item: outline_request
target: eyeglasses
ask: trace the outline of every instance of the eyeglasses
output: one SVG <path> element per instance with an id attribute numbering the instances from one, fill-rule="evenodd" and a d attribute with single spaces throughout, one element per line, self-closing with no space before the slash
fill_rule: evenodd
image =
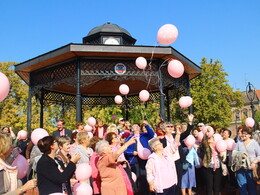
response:
<path id="1" fill-rule="evenodd" d="M 175 126 L 171 125 L 167 125 L 166 127 L 173 128 Z"/>

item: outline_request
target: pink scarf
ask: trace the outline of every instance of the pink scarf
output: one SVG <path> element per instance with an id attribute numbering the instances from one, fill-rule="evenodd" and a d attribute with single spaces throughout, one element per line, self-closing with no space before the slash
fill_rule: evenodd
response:
<path id="1" fill-rule="evenodd" d="M 117 164 L 120 169 L 122 173 L 124 182 L 125 182 L 127 191 L 127 195 L 134 195 L 131 183 L 126 172 L 125 171 L 122 165 L 118 163 L 119 164 Z"/>
<path id="2" fill-rule="evenodd" d="M 8 189 L 8 191 L 13 191 L 17 189 L 17 179 L 18 169 L 17 167 L 13 167 L 9 165 L 7 165 L 0 157 L 0 170 L 4 169 L 6 173 L 7 177 L 7 178 L 9 181 L 9 185 L 10 185 Z"/>

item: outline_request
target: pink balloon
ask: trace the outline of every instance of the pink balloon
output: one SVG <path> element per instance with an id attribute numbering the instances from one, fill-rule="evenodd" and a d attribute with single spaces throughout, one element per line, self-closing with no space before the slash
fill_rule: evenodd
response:
<path id="1" fill-rule="evenodd" d="M 235 146 L 236 145 L 234 140 L 230 138 L 226 139 L 228 140 L 225 140 L 227 144 L 227 150 L 231 150 L 230 151 L 234 150 Z"/>
<path id="2" fill-rule="evenodd" d="M 92 170 L 91 166 L 87 163 L 82 163 L 78 165 L 75 172 L 76 179 L 79 181 L 84 181 L 90 178 L 92 171 Z"/>
<path id="3" fill-rule="evenodd" d="M 202 142 L 202 140 L 204 136 L 203 132 L 200 131 L 198 134 L 198 141 L 201 142 Z"/>
<path id="4" fill-rule="evenodd" d="M 146 102 L 148 100 L 150 96 L 149 92 L 146 90 L 142 90 L 141 92 L 140 90 L 139 97 L 142 102 Z"/>
<path id="5" fill-rule="evenodd" d="M 88 124 L 84 126 L 84 130 L 88 132 L 90 132 L 94 129 L 89 125 Z"/>
<path id="6" fill-rule="evenodd" d="M 186 146 L 190 146 L 190 147 L 194 146 L 196 140 L 195 139 L 193 135 L 189 135 L 185 140 L 184 138 L 184 142 Z"/>
<path id="7" fill-rule="evenodd" d="M 78 183 L 73 186 L 73 190 L 75 195 L 91 195 L 93 194 L 93 190 L 89 184 L 84 182 L 80 183 Z"/>
<path id="8" fill-rule="evenodd" d="M 28 134 L 27 131 L 23 130 L 20 130 L 17 135 L 19 138 L 20 139 L 26 139 Z"/>
<path id="9" fill-rule="evenodd" d="M 151 153 L 151 151 L 149 149 L 145 148 L 142 149 L 139 151 L 138 152 L 139 159 L 140 158 L 144 160 L 147 160 L 148 158 Z"/>
<path id="10" fill-rule="evenodd" d="M 33 144 L 37 146 L 38 141 L 44 137 L 49 136 L 49 134 L 46 130 L 41 128 L 38 128 L 34 130 L 33 131 L 31 134 L 31 139 L 33 143 Z"/>
<path id="11" fill-rule="evenodd" d="M 136 66 L 140 69 L 145 69 L 147 65 L 147 60 L 143 57 L 138 57 L 135 62 Z"/>
<path id="12" fill-rule="evenodd" d="M 87 121 L 88 125 L 93 126 L 97 125 L 96 124 L 96 119 L 94 117 L 90 117 L 89 119 L 88 117 L 88 123 Z"/>
<path id="13" fill-rule="evenodd" d="M 25 158 L 25 157 L 19 154 L 15 159 L 12 164 L 12 166 L 14 166 L 18 167 L 18 178 L 20 179 L 24 178 L 27 174 L 29 168 L 29 164 Z"/>
<path id="14" fill-rule="evenodd" d="M 157 39 L 158 43 L 162 44 L 163 45 L 167 45 L 171 44 L 177 39 L 178 35 L 178 31 L 176 27 L 174 25 L 170 24 L 166 24 L 161 27 L 160 28 L 158 31 L 157 35 Z"/>
<path id="15" fill-rule="evenodd" d="M 92 132 L 88 132 L 89 138 L 90 140 L 93 136 L 93 133 Z"/>
<path id="16" fill-rule="evenodd" d="M 223 140 L 218 140 L 220 141 L 216 142 L 216 148 L 218 152 L 223 152 L 227 150 L 227 143 Z"/>
<path id="17" fill-rule="evenodd" d="M 114 99 L 115 103 L 117 104 L 121 104 L 123 100 L 121 96 L 120 95 L 116 95 Z"/>
<path id="18" fill-rule="evenodd" d="M 7 96 L 9 92 L 10 88 L 10 84 L 8 78 L 7 79 L 6 75 L 1 72 L 0 73 L 0 102 L 4 100 Z"/>
<path id="19" fill-rule="evenodd" d="M 190 105 L 191 107 L 192 102 L 192 98 L 189 96 L 184 96 L 179 99 L 179 103 L 180 107 L 185 108 L 189 107 Z"/>
<path id="20" fill-rule="evenodd" d="M 132 178 L 135 183 L 137 179 L 137 178 L 136 174 L 133 172 L 131 172 Z"/>
<path id="21" fill-rule="evenodd" d="M 119 88 L 119 92 L 123 95 L 127 95 L 129 93 L 129 89 L 128 85 L 124 84 L 121 84 Z"/>
<path id="22" fill-rule="evenodd" d="M 113 114 L 112 117 L 113 120 L 116 120 L 117 119 L 117 115 L 115 114 Z M 120 97 L 121 97 L 121 96 L 120 95 Z"/>
<path id="23" fill-rule="evenodd" d="M 182 63 L 180 61 L 176 60 L 171 60 L 168 65 L 168 73 L 174 78 L 179 78 L 183 75 L 184 71 L 184 67 Z"/>
<path id="24" fill-rule="evenodd" d="M 222 136 L 218 133 L 216 133 L 213 135 L 215 143 L 221 140 L 223 140 Z"/>
<path id="25" fill-rule="evenodd" d="M 254 119 L 250 117 L 248 117 L 245 121 L 246 126 L 249 127 L 254 127 L 255 123 Z"/>

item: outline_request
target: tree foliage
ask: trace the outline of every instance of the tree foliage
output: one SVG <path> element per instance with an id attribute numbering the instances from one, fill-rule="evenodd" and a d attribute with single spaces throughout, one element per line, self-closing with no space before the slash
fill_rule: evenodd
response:
<path id="1" fill-rule="evenodd" d="M 202 73 L 200 76 L 196 78 L 191 81 L 191 92 L 193 100 L 194 111 L 196 118 L 197 122 L 202 122 L 208 124 L 213 125 L 219 128 L 222 127 L 226 127 L 230 126 L 232 112 L 231 111 L 231 105 L 236 103 L 236 107 L 242 107 L 243 103 L 241 92 L 237 91 L 234 92 L 232 87 L 228 84 L 228 80 L 226 78 L 228 75 L 224 70 L 222 65 L 220 61 L 214 61 L 211 59 L 209 63 L 208 63 L 206 58 L 203 58 L 201 63 Z"/>

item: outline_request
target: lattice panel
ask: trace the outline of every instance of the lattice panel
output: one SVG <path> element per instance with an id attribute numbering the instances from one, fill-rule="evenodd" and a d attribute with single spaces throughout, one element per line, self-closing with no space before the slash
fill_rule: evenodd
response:
<path id="1" fill-rule="evenodd" d="M 161 68 L 163 83 L 163 87 L 166 88 L 183 88 L 187 90 L 188 90 L 189 86 L 189 80 L 188 75 L 189 74 L 185 73 L 179 78 L 174 78 L 169 75 L 167 68 L 167 66 L 165 66 Z M 188 91 L 185 92 L 188 93 Z"/>
<path id="2" fill-rule="evenodd" d="M 44 91 L 44 100 L 47 102 L 53 102 L 69 104 L 76 105 L 76 96 L 74 95 L 66 94 L 50 91 Z M 82 105 L 95 106 L 99 105 L 104 106 L 108 106 L 117 105 L 114 101 L 114 96 L 112 97 L 107 96 L 107 97 L 94 96 L 92 97 L 82 97 Z M 121 105 L 122 106 L 124 106 L 128 100 L 129 106 L 137 105 L 142 103 L 138 96 L 129 96 L 126 101 L 126 97 L 123 97 L 123 101 Z M 161 101 L 160 100 L 160 93 L 158 92 L 153 92 L 155 93 L 150 93 L 150 97 L 148 101 L 157 102 Z"/>
<path id="3" fill-rule="evenodd" d="M 101 60 L 82 59 L 81 62 L 81 78 L 82 82 L 81 85 L 82 87 L 88 85 L 89 85 L 104 79 L 109 80 L 136 80 L 134 79 L 140 80 L 146 83 L 150 83 L 151 85 L 158 86 L 158 78 L 157 63 L 153 62 L 146 71 L 143 71 L 137 68 L 135 64 L 135 60 L 105 60 L 99 59 Z M 115 73 L 114 68 L 117 63 L 123 63 L 126 67 L 126 73 L 122 75 L 117 75 L 119 74 Z"/>
<path id="4" fill-rule="evenodd" d="M 57 84 L 55 83 L 61 81 L 67 78 L 74 77 L 72 78 L 76 77 L 76 73 L 77 61 L 75 60 L 65 63 L 56 65 L 51 68 L 45 70 L 41 70 L 36 72 L 32 72 L 31 75 L 31 86 L 39 85 L 43 85 L 49 83 L 53 83 L 53 85 Z"/>

